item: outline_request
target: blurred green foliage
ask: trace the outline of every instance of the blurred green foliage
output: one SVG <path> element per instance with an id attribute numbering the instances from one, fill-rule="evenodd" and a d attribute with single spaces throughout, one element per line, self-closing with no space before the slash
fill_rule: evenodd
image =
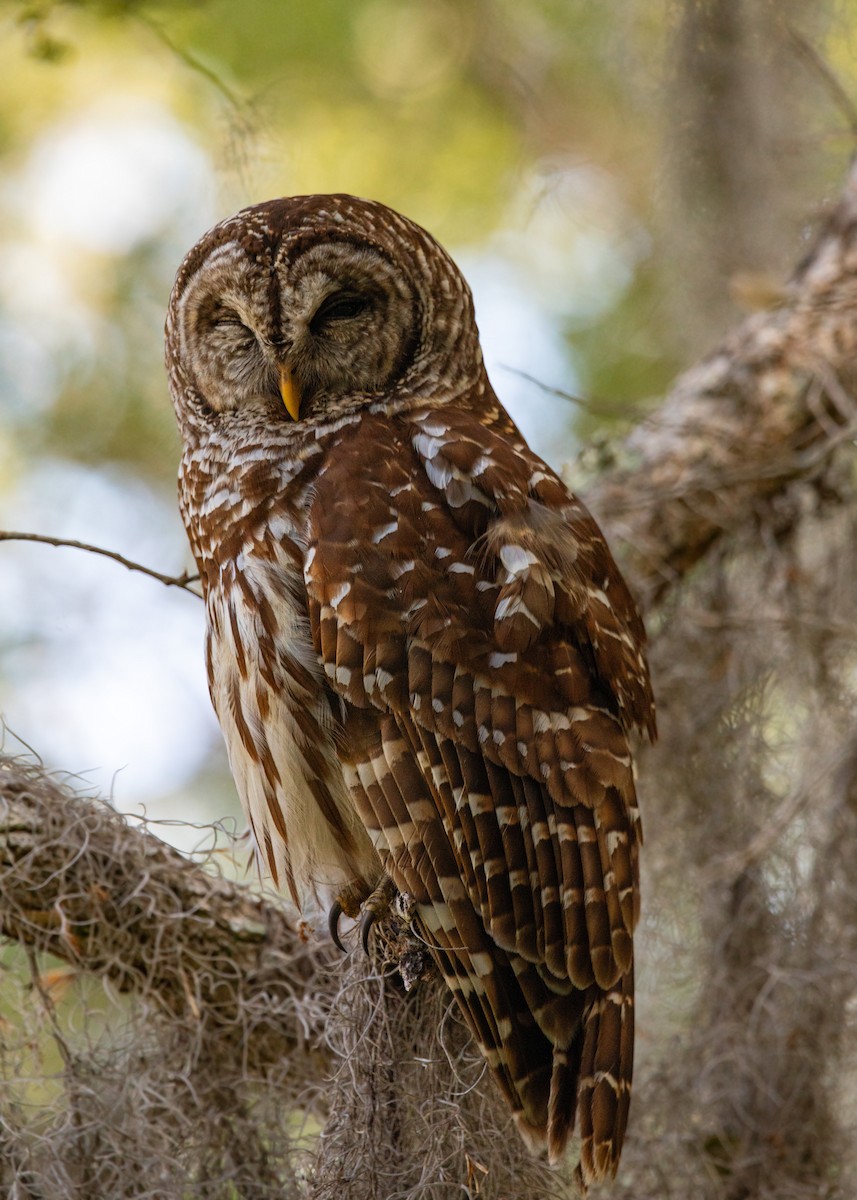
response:
<path id="1" fill-rule="evenodd" d="M 582 165 L 605 173 L 631 220 L 651 235 L 648 253 L 635 256 L 631 277 L 606 310 L 563 327 L 576 380 L 607 415 L 663 391 L 688 347 L 675 313 L 675 277 L 687 269 L 664 241 L 664 194 L 669 189 L 671 121 L 683 127 L 674 103 L 671 45 L 681 32 L 681 6 L 640 0 L 600 6 L 580 0 L 267 0 L 238 5 L 226 0 L 152 4 L 142 0 L 6 2 L 0 9 L 0 169 L 15 189 L 40 145 L 75 118 L 116 95 L 160 106 L 202 147 L 212 163 L 211 217 L 276 193 L 343 190 L 374 196 L 410 214 L 455 250 L 478 248 L 509 221 L 510 208 L 532 174 Z M 20 410 L 14 419 L 29 453 L 48 450 L 91 462 L 118 459 L 155 478 L 170 476 L 176 452 L 160 369 L 160 321 L 173 269 L 183 248 L 162 224 L 120 256 L 84 256 L 73 268 L 72 303 L 82 300 L 96 312 L 101 331 L 84 352 L 63 354 L 54 364 L 59 382 L 55 401 L 30 420 Z M 844 48 L 852 34 L 850 6 L 839 6 L 837 23 L 823 29 L 838 64 L 854 67 Z M 5 219 L 5 237 L 29 236 L 21 209 Z M 529 229 L 520 209 L 512 232 L 525 248 Z"/>
<path id="2" fill-rule="evenodd" d="M 479 247 L 507 220 L 512 201 L 534 169 L 562 170 L 567 163 L 588 163 L 614 171 L 614 185 L 634 205 L 639 184 L 625 168 L 644 159 L 651 117 L 638 104 L 636 124 L 624 118 L 640 96 L 642 55 L 656 54 L 666 26 L 638 5 L 628 5 L 628 27 L 620 33 L 608 8 L 584 3 L 381 0 L 164 4 L 104 2 L 6 3 L 0 47 L 0 170 L 18 186 L 45 144 L 81 115 L 122 95 L 161 106 L 177 119 L 213 162 L 211 218 L 274 193 L 346 190 L 379 198 L 421 221 L 454 250 Z M 74 283 L 66 300 L 91 308 L 98 328 L 86 346 L 66 346 L 51 362 L 58 382 L 54 401 L 29 413 L 19 404 L 12 421 L 26 454 L 58 453 L 89 463 L 118 460 L 164 482 L 174 471 L 176 448 L 160 365 L 160 323 L 172 272 L 184 248 L 163 225 L 119 255 L 93 254 L 73 245 L 56 248 Z M 674 366 L 668 343 L 651 329 L 657 313 L 657 281 L 649 269 L 647 286 L 630 288 L 622 321 L 638 328 L 639 337 L 611 339 L 579 326 L 567 334 L 582 377 L 612 397 L 638 398 L 663 386 Z M 6 236 L 28 238 L 26 203 L 5 222 Z"/>

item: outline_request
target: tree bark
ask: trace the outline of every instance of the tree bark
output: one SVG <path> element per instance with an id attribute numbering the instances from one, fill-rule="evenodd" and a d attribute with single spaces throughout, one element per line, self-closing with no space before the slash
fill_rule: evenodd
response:
<path id="1" fill-rule="evenodd" d="M 714 544 L 752 523 L 760 509 L 797 478 L 820 480 L 834 450 L 857 434 L 854 367 L 857 362 L 857 166 L 852 166 L 843 194 L 785 289 L 778 307 L 750 316 L 714 351 L 680 377 L 664 402 L 642 421 L 614 454 L 614 461 L 581 489 L 588 505 L 624 553 L 624 563 L 637 588 L 644 611 L 649 611 L 686 575 Z"/>
<path id="2" fill-rule="evenodd" d="M 254 1071 L 288 1058 L 299 1070 L 323 1073 L 331 1064 L 318 1035 L 326 1018 L 336 951 L 297 930 L 280 905 L 195 864 L 154 836 L 129 824 L 105 802 L 80 795 L 44 769 L 13 758 L 0 759 L 0 931 L 6 937 L 104 979 L 120 993 L 135 992 L 145 996 L 164 1020 L 191 1024 L 216 1041 L 218 1053 L 240 1058 Z"/>

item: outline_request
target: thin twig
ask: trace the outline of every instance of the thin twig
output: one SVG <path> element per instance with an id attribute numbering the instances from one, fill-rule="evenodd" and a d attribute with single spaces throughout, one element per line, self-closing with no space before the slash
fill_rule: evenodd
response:
<path id="1" fill-rule="evenodd" d="M 159 23 L 146 13 L 138 11 L 135 15 L 158 39 L 190 69 L 204 78 L 220 93 L 237 112 L 241 113 L 246 106 L 244 102 L 213 69 L 209 67 L 191 51 L 177 44 Z"/>
<path id="2" fill-rule="evenodd" d="M 500 364 L 501 369 L 522 379 L 536 386 L 544 393 L 566 401 L 589 413 L 599 416 L 620 416 L 628 422 L 644 416 L 644 410 L 637 405 L 630 406 L 622 400 L 612 400 L 595 397 L 587 399 L 551 385 L 519 368 L 504 364 Z"/>
<path id="3" fill-rule="evenodd" d="M 189 585 L 200 578 L 197 574 L 183 573 L 179 576 L 172 576 L 164 574 L 133 561 L 116 552 L 100 547 L 70 539 L 65 539 L 31 533 L 12 531 L 0 531 L 0 541 L 24 541 L 60 547 L 74 548 L 105 557 L 117 562 L 129 570 L 139 572 L 155 579 L 168 586 L 179 587 L 200 599 L 200 594 Z"/>
<path id="4" fill-rule="evenodd" d="M 852 135 L 857 134 L 857 107 L 828 62 L 808 39 L 789 22 L 786 22 L 786 30 L 794 52 L 810 69 L 818 75 L 828 90 L 834 103 L 844 115 Z"/>

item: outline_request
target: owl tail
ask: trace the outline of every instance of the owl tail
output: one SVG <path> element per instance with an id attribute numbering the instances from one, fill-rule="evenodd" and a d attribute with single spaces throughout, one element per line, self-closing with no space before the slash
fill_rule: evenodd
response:
<path id="1" fill-rule="evenodd" d="M 615 1175 L 627 1125 L 633 1072 L 634 1028 L 634 981 L 633 966 L 612 988 L 600 993 L 585 1013 L 577 1095 L 578 1131 L 581 1142 L 579 1174 L 584 1186 L 597 1180 Z"/>
<path id="2" fill-rule="evenodd" d="M 631 970 L 608 991 L 593 987 L 584 992 L 572 988 L 563 995 L 550 990 L 533 966 L 494 947 L 490 971 L 476 971 L 471 957 L 451 945 L 436 945 L 431 948 L 491 1071 L 512 1111 L 520 1135 L 532 1153 L 547 1153 L 552 1164 L 561 1160 L 576 1124 L 580 1145 L 579 1179 L 583 1187 L 616 1173 L 627 1121 L 633 1057 L 633 975 Z"/>

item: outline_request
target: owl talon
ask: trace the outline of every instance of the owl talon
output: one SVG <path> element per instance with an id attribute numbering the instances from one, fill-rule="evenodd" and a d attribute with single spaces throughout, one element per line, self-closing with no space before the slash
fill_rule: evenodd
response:
<path id="1" fill-rule="evenodd" d="M 370 954 L 369 939 L 372 928 L 379 918 L 377 913 L 367 910 L 362 914 L 359 924 L 360 939 L 363 949 L 367 956 Z"/>
<path id="2" fill-rule="evenodd" d="M 347 953 L 346 948 L 340 938 L 339 933 L 339 923 L 343 914 L 343 907 L 337 898 L 332 905 L 329 911 L 328 918 L 328 928 L 333 942 L 342 953 Z"/>
<path id="3" fill-rule="evenodd" d="M 359 925 L 360 938 L 365 954 L 370 954 L 369 941 L 371 930 L 376 923 L 388 915 L 394 898 L 396 894 L 396 886 L 388 876 L 384 876 L 382 880 L 363 904 Z"/>

